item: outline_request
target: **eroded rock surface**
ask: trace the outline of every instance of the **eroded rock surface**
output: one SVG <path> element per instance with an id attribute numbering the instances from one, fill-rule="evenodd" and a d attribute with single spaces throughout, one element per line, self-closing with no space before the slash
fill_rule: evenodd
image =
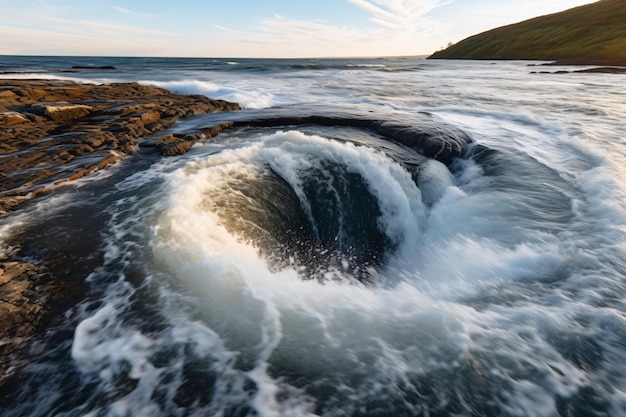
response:
<path id="1" fill-rule="evenodd" d="M 12 210 L 22 202 L 66 181 L 79 178 L 110 165 L 136 150 L 141 140 L 169 127 L 180 118 L 213 112 L 240 109 L 238 104 L 212 99 L 199 95 L 177 95 L 163 89 L 131 83 L 121 83 L 97 85 L 89 84 L 79 84 L 67 81 L 31 80 L 0 80 L 0 212 Z M 162 149 L 164 155 L 179 154 L 190 148 L 194 138 L 189 138 L 185 142 Z"/>

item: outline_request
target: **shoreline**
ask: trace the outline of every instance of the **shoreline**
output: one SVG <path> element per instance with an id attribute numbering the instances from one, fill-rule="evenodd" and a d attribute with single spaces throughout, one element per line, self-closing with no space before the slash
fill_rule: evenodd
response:
<path id="1" fill-rule="evenodd" d="M 155 138 L 178 120 L 187 117 L 221 111 L 232 111 L 242 109 L 238 104 L 197 95 L 178 95 L 164 89 L 131 83 L 90 84 L 53 80 L 17 80 L 7 79 L 0 82 L 0 217 L 6 217 L 16 213 L 56 190 L 72 187 L 74 180 L 90 175 L 134 154 L 146 139 L 165 156 L 185 153 L 197 141 L 218 133 L 209 132 L 181 137 L 166 136 L 154 142 Z M 19 232 L 0 247 L 0 329 L 0 385 L 11 379 L 19 364 L 32 350 L 30 338 L 42 332 L 62 314 L 83 299 L 86 290 L 84 282 L 79 282 L 56 264 L 57 260 L 36 261 L 23 247 L 28 232 Z M 68 246 L 67 257 L 80 257 L 71 243 L 63 242 Z M 76 263 L 86 262 L 81 257 Z"/>
<path id="2" fill-rule="evenodd" d="M 552 61 L 554 62 L 543 64 L 544 65 L 551 65 L 574 66 L 587 66 L 610 67 L 626 67 L 626 59 L 598 59 L 576 58 L 571 58 L 567 59 L 556 59 Z"/>
<path id="3" fill-rule="evenodd" d="M 191 116 L 219 111 L 240 110 L 238 104 L 196 95 L 178 95 L 161 88 L 140 85 L 136 83 L 81 84 L 70 81 L 44 80 L 0 80 L 0 178 L 0 213 L 17 210 L 21 204 L 66 182 L 77 179 L 104 168 L 134 153 L 141 141 L 166 129 L 179 119 Z M 186 149 L 177 140 L 159 144 L 163 154 L 185 153 Z"/>
<path id="4" fill-rule="evenodd" d="M 426 58 L 428 60 L 472 61 L 537 61 L 526 66 L 533 67 L 568 66 L 589 66 L 594 68 L 584 69 L 566 72 L 570 73 L 608 73 L 615 74 L 626 73 L 626 59 L 590 59 L 584 58 L 562 59 L 548 59 L 526 58 L 507 58 L 485 57 L 480 58 L 472 57 L 438 57 L 436 53 Z"/>
<path id="5" fill-rule="evenodd" d="M 482 57 L 456 56 L 458 57 L 448 56 L 440 56 L 437 52 L 425 58 L 428 60 L 464 60 L 487 61 L 536 61 L 542 63 L 532 64 L 529 65 L 542 66 L 551 66 L 555 65 L 570 66 L 608 66 L 626 67 L 626 59 L 619 58 L 615 59 L 589 58 L 540 58 L 504 57 L 490 57 L 486 56 Z"/>

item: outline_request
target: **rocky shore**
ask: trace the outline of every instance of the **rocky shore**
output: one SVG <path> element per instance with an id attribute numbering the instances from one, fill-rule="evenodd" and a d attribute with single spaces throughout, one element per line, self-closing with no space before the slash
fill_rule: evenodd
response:
<path id="1" fill-rule="evenodd" d="M 16 211 L 33 199 L 59 188 L 72 186 L 72 181 L 102 169 L 135 152 L 144 139 L 151 138 L 150 146 L 158 147 L 162 155 L 174 155 L 186 152 L 195 141 L 218 134 L 220 127 L 194 135 L 179 136 L 167 135 L 159 138 L 158 134 L 180 118 L 220 111 L 238 110 L 238 104 L 195 95 L 177 95 L 163 89 L 131 83 L 107 84 L 80 84 L 67 81 L 33 80 L 0 80 L 0 215 Z M 62 279 L 52 265 L 41 265 L 23 255 L 20 240 L 16 239 L 0 247 L 0 349 L 0 383 L 8 375 L 18 359 L 36 347 L 23 341 L 45 325 L 50 318 L 66 309 L 69 304 L 80 295 L 82 285 Z"/>
<path id="2" fill-rule="evenodd" d="M 131 83 L 94 85 L 90 84 L 78 84 L 66 81 L 14 80 L 0 80 L 0 179 L 0 212 L 12 210 L 21 203 L 69 180 L 74 180 L 112 164 L 135 151 L 140 141 L 170 126 L 179 118 L 219 111 L 239 109 L 239 105 L 198 95 L 177 95 L 163 89 Z M 197 137 L 165 141 L 160 144 L 163 154 L 177 154 L 190 147 L 189 143 L 201 138 Z"/>

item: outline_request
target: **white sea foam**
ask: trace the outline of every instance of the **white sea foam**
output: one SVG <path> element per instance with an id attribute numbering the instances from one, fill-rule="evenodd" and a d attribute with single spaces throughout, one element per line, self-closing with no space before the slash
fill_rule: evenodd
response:
<path id="1" fill-rule="evenodd" d="M 323 162 L 344 166 L 348 172 L 355 172 L 363 178 L 372 194 L 377 198 L 382 215 L 378 220 L 379 224 L 393 242 L 400 243 L 411 237 L 419 235 L 419 224 L 424 215 L 420 192 L 412 180 L 410 175 L 398 165 L 379 154 L 366 148 L 360 148 L 350 143 L 342 143 L 331 141 L 318 137 L 311 137 L 298 132 L 281 132 L 267 139 L 261 154 L 262 161 L 267 163 L 287 181 L 300 196 L 302 203 L 307 204 L 302 192 L 301 175 L 314 164 L 323 167 Z"/>
<path id="2" fill-rule="evenodd" d="M 275 95 L 268 90 L 258 90 L 238 88 L 231 86 L 228 87 L 211 82 L 196 80 L 164 81 L 159 81 L 146 80 L 138 82 L 141 84 L 164 88 L 174 93 L 181 94 L 197 94 L 204 95 L 211 98 L 225 100 L 238 103 L 247 108 L 257 109 L 269 107 L 273 105 L 278 104 Z"/>

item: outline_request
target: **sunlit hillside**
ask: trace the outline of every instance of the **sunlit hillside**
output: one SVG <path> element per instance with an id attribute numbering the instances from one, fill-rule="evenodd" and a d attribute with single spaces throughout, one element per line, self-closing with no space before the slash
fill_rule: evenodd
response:
<path id="1" fill-rule="evenodd" d="M 582 63 L 594 61 L 612 63 L 626 63 L 626 0 L 603 0 L 558 13 L 539 17 L 495 29 L 470 37 L 434 54 L 429 58 L 458 59 L 522 59 L 545 60 L 569 60 Z"/>

